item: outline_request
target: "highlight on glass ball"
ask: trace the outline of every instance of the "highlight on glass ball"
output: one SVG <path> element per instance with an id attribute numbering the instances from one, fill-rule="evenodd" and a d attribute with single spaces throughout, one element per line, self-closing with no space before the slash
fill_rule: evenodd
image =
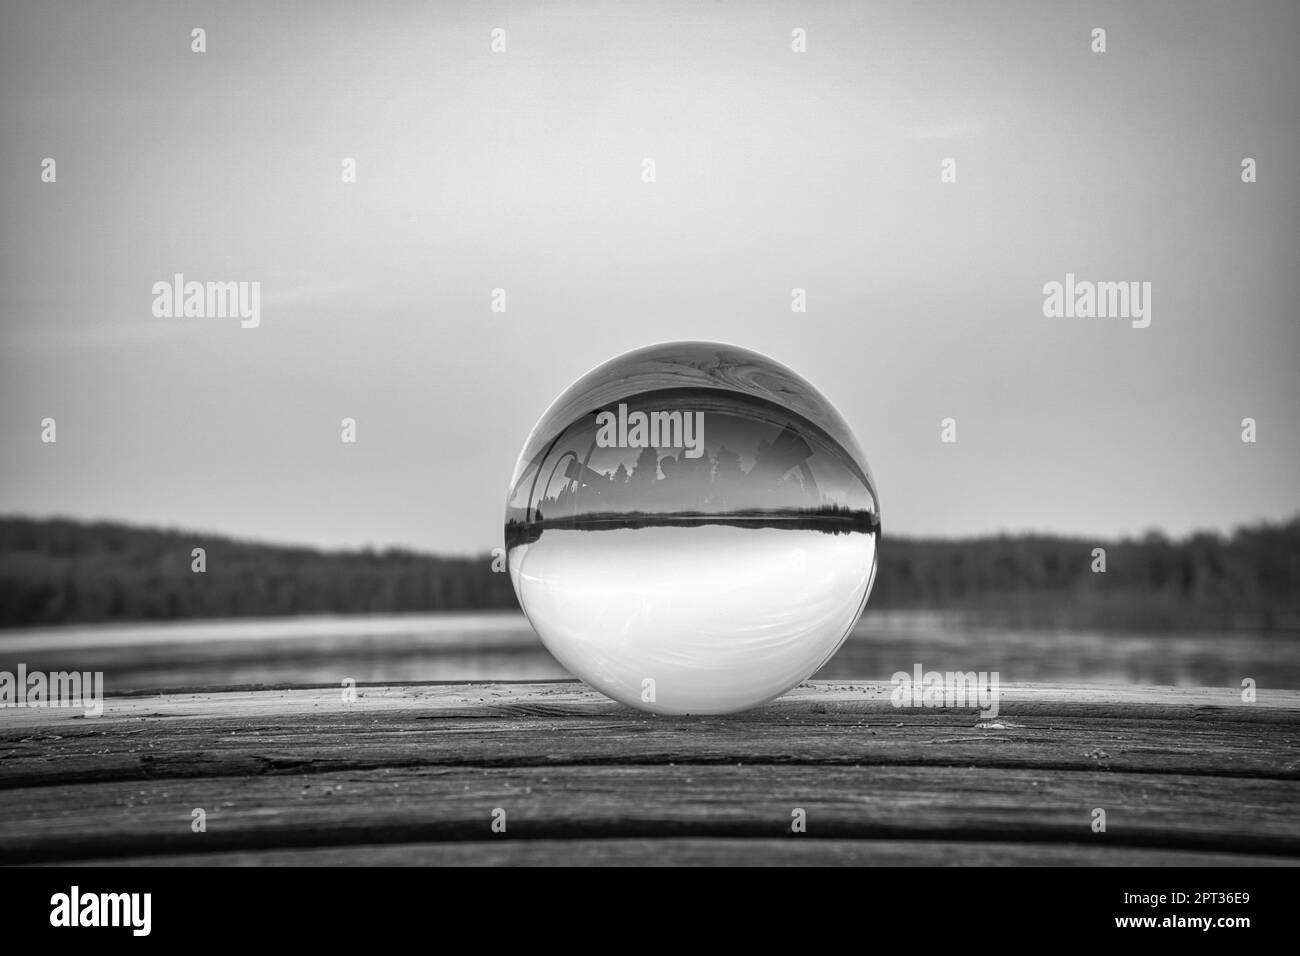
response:
<path id="1" fill-rule="evenodd" d="M 875 480 L 845 421 L 818 391 L 791 370 L 757 353 L 728 345 L 688 342 L 649 346 L 610 360 L 576 381 L 551 405 L 528 437 L 511 478 L 504 532 L 509 572 L 522 609 L 547 648 L 566 670 L 620 703 L 665 714 L 718 714 L 744 710 L 783 694 L 818 671 L 841 646 L 868 600 L 876 569 L 880 522 Z"/>

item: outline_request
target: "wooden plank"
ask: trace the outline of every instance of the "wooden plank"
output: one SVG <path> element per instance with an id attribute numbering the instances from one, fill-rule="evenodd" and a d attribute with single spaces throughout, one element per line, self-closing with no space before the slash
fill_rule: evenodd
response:
<path id="1" fill-rule="evenodd" d="M 0 708 L 0 733 L 28 728 L 57 727 L 70 721 L 91 720 L 101 724 L 141 717 L 225 717 L 257 720 L 280 715 L 330 714 L 346 707 L 351 714 L 417 710 L 434 717 L 560 717 L 640 714 L 575 681 L 546 682 L 450 683 L 357 686 L 358 701 L 344 705 L 340 688 L 252 688 L 107 697 L 103 717 L 85 718 L 79 710 L 62 708 Z M 1237 689 L 1023 683 L 1000 685 L 1000 716 L 1060 715 L 1114 718 L 1158 716 L 1300 724 L 1300 690 L 1260 690 L 1257 702 L 1244 704 Z M 892 685 L 887 682 L 852 682 L 815 681 L 804 683 L 770 704 L 725 719 L 734 722 L 769 719 L 774 715 L 895 715 L 899 720 L 936 713 L 963 714 L 976 722 L 975 708 L 894 708 L 890 701 Z"/>
<path id="2" fill-rule="evenodd" d="M 345 704 L 337 690 L 224 693 L 110 699 L 102 718 L 82 718 L 61 710 L 9 710 L 0 714 L 0 790 L 65 782 L 160 781 L 190 777 L 304 774 L 397 767 L 741 763 L 899 766 L 942 765 L 1247 776 L 1300 780 L 1300 695 L 1276 698 L 1271 704 L 1226 706 L 1219 691 L 1206 691 L 1009 687 L 996 720 L 982 721 L 965 709 L 894 709 L 877 686 L 809 685 L 767 707 L 735 717 L 672 718 L 647 715 L 614 704 L 577 684 L 455 685 L 365 688 L 356 704 Z"/>
<path id="3" fill-rule="evenodd" d="M 1300 692 L 1271 692 L 1246 705 L 1234 690 L 1004 684 L 997 719 L 983 720 L 970 708 L 896 709 L 887 683 L 813 682 L 762 708 L 732 717 L 658 717 L 623 708 L 575 682 L 362 686 L 356 703 L 345 703 L 339 688 L 260 690 L 114 697 L 97 719 L 64 709 L 0 709 L 0 861 L 19 863 L 98 859 L 248 860 L 312 852 L 335 860 L 367 851 L 374 859 L 465 859 L 477 843 L 490 861 L 544 861 L 544 843 L 573 846 L 563 860 L 644 860 L 645 847 L 675 840 L 684 860 L 706 860 L 711 849 L 735 861 L 760 860 L 769 843 L 790 859 L 842 860 L 975 858 L 1005 851 L 1009 861 L 1253 859 L 1294 863 L 1300 855 Z M 808 811 L 809 834 L 787 835 L 793 807 Z M 208 813 L 208 833 L 192 834 L 190 811 L 199 806 Z M 507 809 L 508 835 L 490 834 L 491 811 Z M 1091 833 L 1092 808 L 1107 809 L 1108 831 Z"/>
<path id="4" fill-rule="evenodd" d="M 358 769 L 473 766 L 488 767 L 607 764 L 645 765 L 729 763 L 795 765 L 940 765 L 1222 775 L 1300 780 L 1300 729 L 1283 733 L 1257 724 L 1219 724 L 1170 720 L 1023 718 L 976 728 L 967 719 L 909 715 L 907 722 L 752 720 L 741 726 L 722 720 L 647 719 L 632 715 L 603 719 L 449 718 L 432 721 L 411 713 L 369 716 L 337 714 L 309 718 L 287 717 L 251 725 L 243 718 L 139 719 L 111 733 L 89 722 L 59 734 L 44 732 L 0 735 L 0 790 L 65 782 L 164 781 L 177 778 L 322 773 Z"/>
<path id="5" fill-rule="evenodd" d="M 1243 867 L 1300 865 L 1300 859 L 1150 848 L 975 841 L 685 838 L 613 839 L 495 840 L 436 843 L 403 843 L 216 852 L 68 861 L 70 865 L 95 866 L 544 866 L 567 865 L 634 866 L 835 866 L 1165 866 Z"/>
<path id="6" fill-rule="evenodd" d="M 949 840 L 1118 846 L 1300 857 L 1300 783 L 1266 779 L 1056 770 L 1049 773 L 998 768 L 762 766 L 597 766 L 583 767 L 387 769 L 311 775 L 181 779 L 143 787 L 131 783 L 71 784 L 0 791 L 0 861 L 8 863 L 258 849 L 492 839 L 492 812 L 499 807 L 507 813 L 507 839 L 696 838 L 776 838 L 788 833 L 794 807 L 806 810 L 809 834 L 791 839 Z M 1099 806 L 1108 812 L 1106 833 L 1091 832 L 1092 811 Z M 193 808 L 207 811 L 207 833 L 190 832 Z"/>

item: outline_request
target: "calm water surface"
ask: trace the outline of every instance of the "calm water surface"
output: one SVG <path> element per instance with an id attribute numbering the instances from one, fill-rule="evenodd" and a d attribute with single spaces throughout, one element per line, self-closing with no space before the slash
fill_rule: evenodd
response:
<path id="1" fill-rule="evenodd" d="M 14 671 L 20 662 L 32 670 L 103 671 L 109 692 L 257 684 L 338 684 L 347 676 L 361 683 L 448 680 L 559 679 L 567 675 L 540 643 L 520 613 L 477 613 L 326 617 L 57 628 L 0 631 L 0 670 Z M 888 681 L 894 672 L 922 665 L 925 670 L 999 671 L 1002 681 L 1104 682 L 1188 686 L 1239 686 L 1243 677 L 1253 677 L 1260 687 L 1300 688 L 1300 634 L 1295 631 L 1134 633 L 1008 627 L 958 613 L 867 610 L 842 648 L 818 674 L 820 678 Z"/>

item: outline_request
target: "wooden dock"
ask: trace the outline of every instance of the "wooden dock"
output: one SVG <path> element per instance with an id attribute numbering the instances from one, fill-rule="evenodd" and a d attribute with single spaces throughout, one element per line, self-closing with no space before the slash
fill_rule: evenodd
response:
<path id="1" fill-rule="evenodd" d="M 0 862 L 123 864 L 1107 864 L 1293 865 L 1300 861 L 1300 691 L 1261 692 L 1253 704 L 1232 690 L 1003 684 L 999 716 L 982 721 L 974 709 L 895 709 L 885 683 L 811 682 L 766 707 L 733 717 L 660 717 L 629 710 L 574 682 L 360 686 L 352 703 L 341 688 L 251 689 L 108 698 L 98 719 L 74 710 L 0 709 Z M 1098 809 L 1105 811 L 1105 832 L 1095 831 Z"/>

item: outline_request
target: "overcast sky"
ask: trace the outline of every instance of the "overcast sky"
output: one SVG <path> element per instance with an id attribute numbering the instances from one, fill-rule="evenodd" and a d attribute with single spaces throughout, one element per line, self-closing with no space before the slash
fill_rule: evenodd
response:
<path id="1" fill-rule="evenodd" d="M 0 512 L 108 518 L 331 546 L 398 545 L 467 553 L 499 545 L 510 470 L 529 430 L 556 394 L 596 364 L 633 347 L 673 339 L 723 340 L 768 354 L 818 385 L 853 427 L 878 479 L 885 537 L 1035 530 L 1099 535 L 1228 527 L 1300 511 L 1300 296 L 1300 4 L 1189 2 L 1127 4 L 951 3 L 222 3 L 5 3 L 0 14 L 0 469 Z M 152 284 L 181 271 L 188 279 L 262 282 L 260 328 L 229 319 L 154 318 Z M 1079 279 L 1152 282 L 1150 328 L 1119 319 L 1044 318 L 1044 283 Z M 340 442 L 341 418 L 357 419 L 357 444 Z M 940 443 L 942 418 L 957 419 L 957 444 Z M 1256 158 L 1259 182 L 1241 183 L 1241 159 Z M 207 53 L 191 53 L 191 28 L 207 29 Z M 357 159 L 357 183 L 341 183 L 342 158 Z M 791 313 L 793 287 L 807 289 L 808 312 Z M 57 444 L 40 442 L 44 417 L 57 419 Z M 939 182 L 943 158 L 956 159 L 957 183 Z M 1258 420 L 1258 443 L 1239 439 L 1246 416 Z M 1107 52 L 1092 53 L 1090 31 L 1107 29 Z M 507 289 L 507 313 L 489 311 L 496 287 Z M 807 53 L 791 52 L 793 28 L 807 30 Z M 41 182 L 43 158 L 57 160 L 57 182 Z M 506 53 L 490 51 L 494 27 L 506 29 Z M 641 181 L 645 157 L 655 159 L 657 182 Z"/>

